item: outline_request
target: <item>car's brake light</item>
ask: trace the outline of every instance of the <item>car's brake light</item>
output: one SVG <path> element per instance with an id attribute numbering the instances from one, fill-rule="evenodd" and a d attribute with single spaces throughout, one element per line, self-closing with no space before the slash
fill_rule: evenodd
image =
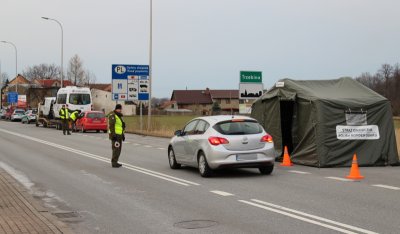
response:
<path id="1" fill-rule="evenodd" d="M 271 135 L 267 134 L 268 135 L 263 136 L 260 141 L 262 142 L 266 142 L 271 143 L 273 142 L 273 139 Z"/>
<path id="2" fill-rule="evenodd" d="M 230 121 L 235 122 L 243 122 L 246 120 L 242 119 L 233 119 Z"/>
<path id="3" fill-rule="evenodd" d="M 208 140 L 210 144 L 216 146 L 222 144 L 229 144 L 229 141 L 227 139 L 219 137 L 209 137 Z"/>

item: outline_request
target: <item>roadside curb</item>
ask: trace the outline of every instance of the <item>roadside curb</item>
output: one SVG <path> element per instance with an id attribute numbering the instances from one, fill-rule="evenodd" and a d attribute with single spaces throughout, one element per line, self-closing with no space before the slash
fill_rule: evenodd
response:
<path id="1" fill-rule="evenodd" d="M 51 214 L 49 210 L 43 206 L 14 178 L 2 168 L 0 168 L 0 194 L 2 195 L 2 199 L 0 199 L 0 233 L 61 233 L 70 234 L 74 233 L 66 224 L 57 219 L 57 217 Z"/>

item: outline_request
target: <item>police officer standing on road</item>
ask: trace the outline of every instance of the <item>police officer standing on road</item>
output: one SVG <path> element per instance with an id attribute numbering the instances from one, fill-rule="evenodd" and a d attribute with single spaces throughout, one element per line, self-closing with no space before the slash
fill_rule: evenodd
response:
<path id="1" fill-rule="evenodd" d="M 112 167 L 117 168 L 121 167 L 123 165 L 119 163 L 118 164 L 118 160 L 121 152 L 122 145 L 122 141 L 126 140 L 125 139 L 124 131 L 125 129 L 125 124 L 123 120 L 122 119 L 122 108 L 121 104 L 117 104 L 114 111 L 109 114 L 109 137 L 112 143 L 112 156 L 111 163 Z"/>
<path id="2" fill-rule="evenodd" d="M 71 134 L 69 130 L 69 109 L 65 107 L 67 106 L 64 104 L 63 103 L 61 110 L 60 108 L 59 115 L 60 116 L 62 123 L 62 127 L 63 133 L 65 136 L 66 130 L 68 135 L 72 135 Z"/>

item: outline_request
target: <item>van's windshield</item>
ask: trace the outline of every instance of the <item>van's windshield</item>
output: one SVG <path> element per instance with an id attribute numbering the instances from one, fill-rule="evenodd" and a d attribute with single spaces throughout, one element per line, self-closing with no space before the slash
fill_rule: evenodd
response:
<path id="1" fill-rule="evenodd" d="M 70 94 L 69 99 L 69 103 L 75 105 L 84 105 L 91 104 L 90 95 L 91 94 Z"/>

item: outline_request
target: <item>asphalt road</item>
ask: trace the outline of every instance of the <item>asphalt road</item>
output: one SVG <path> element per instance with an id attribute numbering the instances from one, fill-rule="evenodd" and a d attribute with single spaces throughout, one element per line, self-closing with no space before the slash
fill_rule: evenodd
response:
<path id="1" fill-rule="evenodd" d="M 30 189 L 32 194 L 43 201 L 62 220 L 67 222 L 76 233 L 400 233 L 400 167 L 390 167 L 360 168 L 361 174 L 366 178 L 358 183 L 344 179 L 349 172 L 349 168 L 339 168 L 321 169 L 296 165 L 292 167 L 280 167 L 277 162 L 274 172 L 269 176 L 260 175 L 256 169 L 225 170 L 217 173 L 215 177 L 207 179 L 200 177 L 196 169 L 186 168 L 171 170 L 168 165 L 167 150 L 168 139 L 128 135 L 124 144 L 120 161 L 124 164 L 122 168 L 110 168 L 111 145 L 105 133 L 77 133 L 70 136 L 64 136 L 61 131 L 13 122 L 0 121 L 0 166 L 4 168 Z"/>

